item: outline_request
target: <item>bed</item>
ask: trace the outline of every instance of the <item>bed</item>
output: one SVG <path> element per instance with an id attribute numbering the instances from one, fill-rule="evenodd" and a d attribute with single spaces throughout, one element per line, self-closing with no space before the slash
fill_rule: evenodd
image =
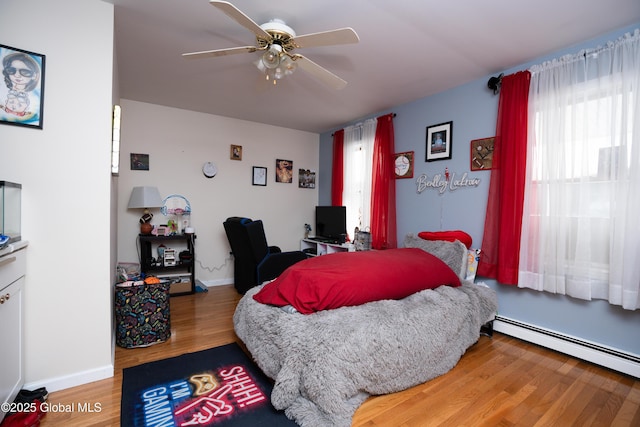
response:
<path id="1" fill-rule="evenodd" d="M 291 298 L 282 282 L 291 275 L 288 270 L 275 281 L 250 289 L 240 301 L 234 314 L 235 331 L 262 370 L 274 380 L 271 404 L 302 426 L 350 426 L 354 412 L 369 396 L 397 392 L 424 382 L 443 374 L 453 368 L 465 351 L 479 339 L 481 328 L 493 319 L 497 310 L 497 299 L 493 289 L 465 280 L 468 250 L 461 242 L 426 241 L 413 235 L 407 235 L 402 249 L 394 250 L 403 258 L 414 259 L 421 264 L 387 268 L 374 258 L 374 264 L 381 268 L 353 268 L 359 277 L 354 280 L 353 271 L 332 276 L 312 270 L 315 264 L 355 259 L 364 255 L 332 254 L 299 263 L 298 274 L 293 281 L 305 290 Z M 405 286 L 417 268 L 421 277 L 425 271 L 433 272 L 438 280 L 427 279 L 426 289 L 414 291 L 413 285 Z M 383 279 L 392 293 L 390 298 L 380 298 L 380 291 L 373 282 L 390 271 Z M 268 304 L 259 301 L 266 295 L 276 299 Z M 310 307 L 309 299 L 315 299 L 319 311 Z M 426 269 L 422 267 L 424 254 L 429 256 Z M 346 297 L 335 298 L 335 293 L 347 293 Z M 341 282 L 345 289 L 334 286 L 332 282 Z M 329 289 L 325 293 L 316 286 L 324 286 Z M 398 292 L 406 292 L 406 296 L 398 297 Z M 396 258 L 391 264 L 399 265 Z"/>

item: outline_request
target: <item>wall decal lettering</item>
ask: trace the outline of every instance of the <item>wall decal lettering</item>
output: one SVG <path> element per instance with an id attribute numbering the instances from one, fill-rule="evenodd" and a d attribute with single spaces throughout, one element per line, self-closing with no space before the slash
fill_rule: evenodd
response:
<path id="1" fill-rule="evenodd" d="M 444 174 L 434 174 L 431 178 L 426 174 L 421 174 L 416 180 L 417 193 L 419 194 L 428 189 L 434 189 L 438 190 L 439 194 L 444 194 L 447 190 L 452 192 L 462 188 L 476 187 L 479 185 L 481 180 L 478 178 L 470 178 L 467 171 L 460 176 L 454 172 L 450 173 L 447 167 L 445 169 Z"/>

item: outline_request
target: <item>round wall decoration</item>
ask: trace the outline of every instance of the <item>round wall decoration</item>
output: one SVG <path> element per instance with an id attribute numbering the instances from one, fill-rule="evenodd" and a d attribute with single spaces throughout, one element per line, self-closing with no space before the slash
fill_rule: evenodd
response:
<path id="1" fill-rule="evenodd" d="M 206 178 L 211 178 L 215 177 L 218 171 L 217 166 L 212 162 L 205 162 L 203 166 L 202 171 Z"/>

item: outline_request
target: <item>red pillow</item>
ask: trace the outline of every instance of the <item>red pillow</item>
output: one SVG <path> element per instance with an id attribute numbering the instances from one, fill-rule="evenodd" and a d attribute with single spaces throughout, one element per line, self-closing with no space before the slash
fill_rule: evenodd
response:
<path id="1" fill-rule="evenodd" d="M 443 285 L 456 287 L 462 284 L 454 271 L 438 258 L 418 248 L 400 248 L 378 251 L 345 252 L 313 257 L 297 263 L 287 269 L 277 278 L 263 287 L 254 297 L 257 302 L 278 306 L 291 305 L 301 313 L 308 314 L 322 310 L 333 309 L 344 306 L 353 306 L 384 299 L 400 299 L 422 290 L 434 288 Z"/>
<path id="2" fill-rule="evenodd" d="M 467 233 L 463 231 L 459 230 L 453 230 L 449 231 L 429 232 L 426 231 L 419 232 L 417 236 L 425 240 L 431 240 L 429 241 L 438 240 L 450 241 L 452 242 L 458 240 L 464 244 L 469 250 L 472 244 L 472 237 Z"/>

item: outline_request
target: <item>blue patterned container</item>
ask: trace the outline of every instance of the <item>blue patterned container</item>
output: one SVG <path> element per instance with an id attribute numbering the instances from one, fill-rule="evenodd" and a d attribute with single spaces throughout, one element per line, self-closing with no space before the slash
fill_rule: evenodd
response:
<path id="1" fill-rule="evenodd" d="M 126 348 L 145 347 L 168 340 L 171 335 L 169 293 L 170 283 L 162 283 L 158 284 L 150 284 L 128 285 L 120 284 L 116 285 L 115 292 L 116 342 L 119 346 Z"/>

